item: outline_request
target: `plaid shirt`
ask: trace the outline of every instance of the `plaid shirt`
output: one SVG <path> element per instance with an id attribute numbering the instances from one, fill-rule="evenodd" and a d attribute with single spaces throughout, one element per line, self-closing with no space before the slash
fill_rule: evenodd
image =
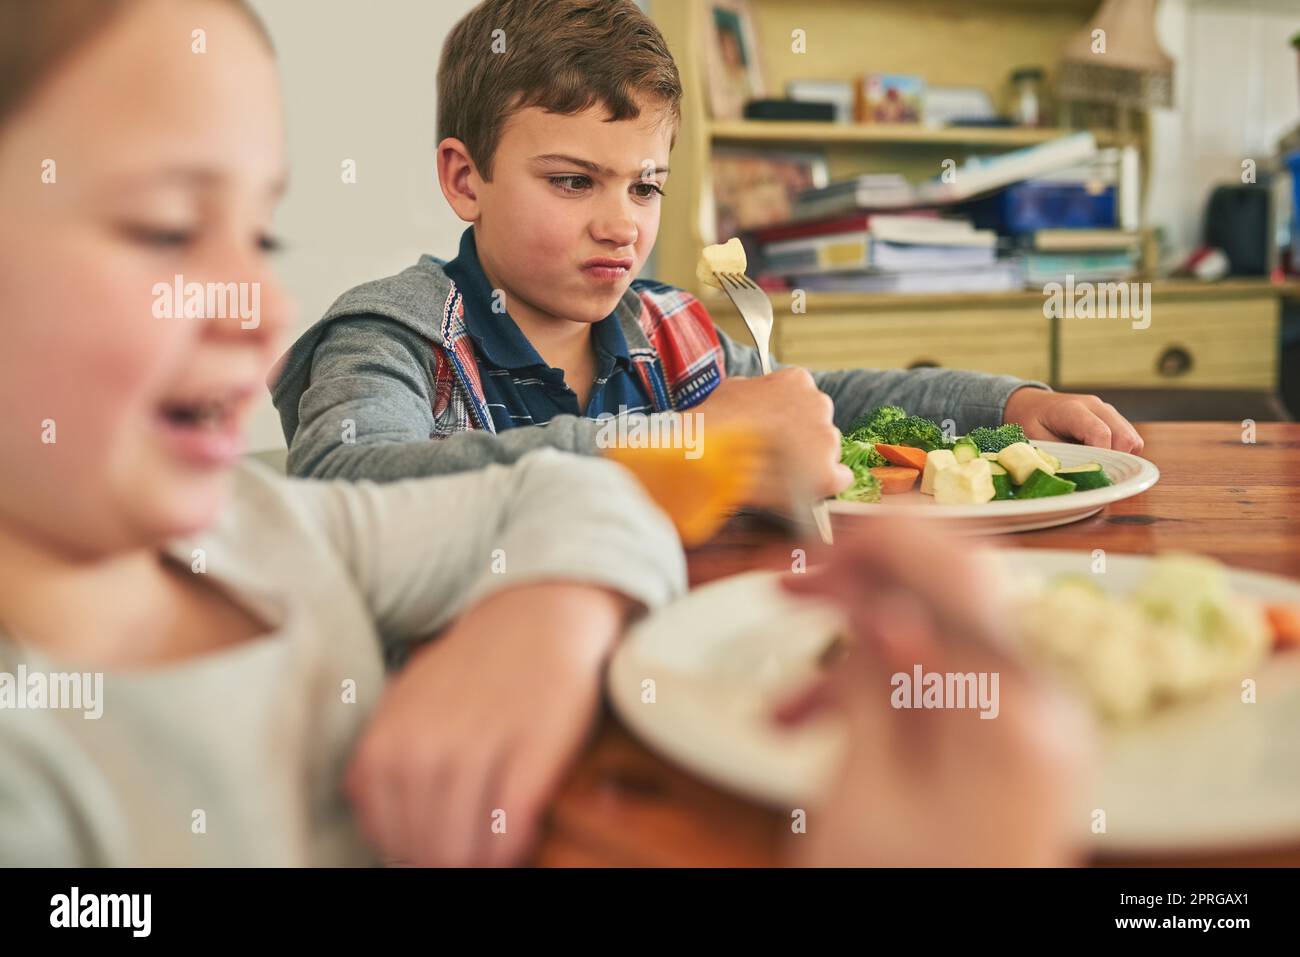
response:
<path id="1" fill-rule="evenodd" d="M 560 414 L 594 419 L 627 412 L 644 414 L 652 409 L 641 378 L 634 370 L 625 336 L 617 315 L 611 314 L 590 326 L 590 343 L 595 360 L 591 388 L 583 405 L 568 382 L 565 370 L 551 367 L 502 305 L 478 258 L 473 227 L 464 230 L 457 257 L 443 266 L 444 273 L 462 295 L 462 320 L 474 342 L 478 368 L 487 408 L 498 431 L 532 425 L 544 425 Z"/>
<path id="2" fill-rule="evenodd" d="M 722 347 L 710 316 L 698 300 L 681 289 L 648 280 L 634 280 L 613 314 L 620 319 L 634 369 L 640 379 L 654 412 L 681 410 L 700 404 L 725 377 Z M 441 311 L 441 333 L 445 345 L 435 345 L 434 437 L 443 437 L 473 429 L 497 431 L 487 406 L 472 337 L 465 322 L 465 298 L 454 283 Z"/>

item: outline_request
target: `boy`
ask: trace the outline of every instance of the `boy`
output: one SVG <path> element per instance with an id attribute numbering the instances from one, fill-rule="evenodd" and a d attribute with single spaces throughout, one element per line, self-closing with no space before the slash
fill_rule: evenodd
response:
<path id="1" fill-rule="evenodd" d="M 634 278 L 653 248 L 682 92 L 675 65 L 656 26 L 629 0 L 486 0 L 462 20 L 447 38 L 439 68 L 438 171 L 444 196 L 468 227 L 455 260 L 444 263 L 427 256 L 400 274 L 346 292 L 284 358 L 271 387 L 289 445 L 289 470 L 297 475 L 387 480 L 472 469 L 513 459 L 539 445 L 593 454 L 601 414 L 658 416 L 690 408 L 704 414 L 707 428 L 739 423 L 779 438 L 815 493 L 832 495 L 852 479 L 839 460 L 838 431 L 872 406 L 896 403 L 914 414 L 955 420 L 958 431 L 1017 420 L 1031 437 L 1068 439 L 1136 452 L 1143 442 L 1121 414 L 1095 397 L 1052 393 L 1046 386 L 1009 377 L 946 370 L 806 372 L 792 367 L 761 377 L 756 351 L 721 334 L 697 299 L 678 289 Z"/>

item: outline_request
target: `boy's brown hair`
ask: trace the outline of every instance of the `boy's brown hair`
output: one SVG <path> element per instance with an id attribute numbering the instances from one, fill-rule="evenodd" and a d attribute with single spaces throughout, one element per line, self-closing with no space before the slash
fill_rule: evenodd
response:
<path id="1" fill-rule="evenodd" d="M 464 142 L 481 176 L 490 181 L 494 154 L 509 116 L 520 108 L 537 107 L 567 116 L 600 103 L 609 111 L 611 121 L 638 118 L 637 96 L 657 101 L 675 130 L 680 120 L 681 83 L 675 63 L 658 28 L 631 0 L 484 0 L 455 26 L 445 41 L 438 70 L 438 140 L 453 137 Z"/>

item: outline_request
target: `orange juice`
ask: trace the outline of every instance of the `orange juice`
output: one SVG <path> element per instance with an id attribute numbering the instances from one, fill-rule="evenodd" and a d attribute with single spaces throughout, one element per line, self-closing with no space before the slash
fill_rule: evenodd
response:
<path id="1" fill-rule="evenodd" d="M 689 547 L 706 541 L 717 531 L 730 515 L 745 503 L 764 465 L 765 445 L 757 435 L 745 429 L 710 430 L 701 455 L 690 459 L 682 448 L 612 448 L 604 451 L 607 457 L 629 469 L 638 479 L 652 499 L 670 516 L 684 544 Z"/>

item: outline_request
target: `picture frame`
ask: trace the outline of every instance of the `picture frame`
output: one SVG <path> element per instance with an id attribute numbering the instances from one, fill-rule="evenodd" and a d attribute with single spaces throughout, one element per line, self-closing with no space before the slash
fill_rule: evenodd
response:
<path id="1" fill-rule="evenodd" d="M 858 111 L 857 122 L 878 124 L 899 123 L 919 124 L 923 117 L 926 82 L 921 76 L 906 74 L 873 73 L 862 76 L 859 81 Z"/>
<path id="2" fill-rule="evenodd" d="M 766 85 L 752 7 L 749 0 L 708 0 L 702 7 L 705 20 L 704 39 L 704 54 L 711 115 L 715 119 L 738 119 L 742 117 L 745 102 L 765 96 Z"/>
<path id="3" fill-rule="evenodd" d="M 711 177 L 716 242 L 743 232 L 789 220 L 794 199 L 802 190 L 825 187 L 829 178 L 826 154 L 815 150 L 775 150 L 746 147 L 719 147 L 714 149 L 711 158 Z"/>

